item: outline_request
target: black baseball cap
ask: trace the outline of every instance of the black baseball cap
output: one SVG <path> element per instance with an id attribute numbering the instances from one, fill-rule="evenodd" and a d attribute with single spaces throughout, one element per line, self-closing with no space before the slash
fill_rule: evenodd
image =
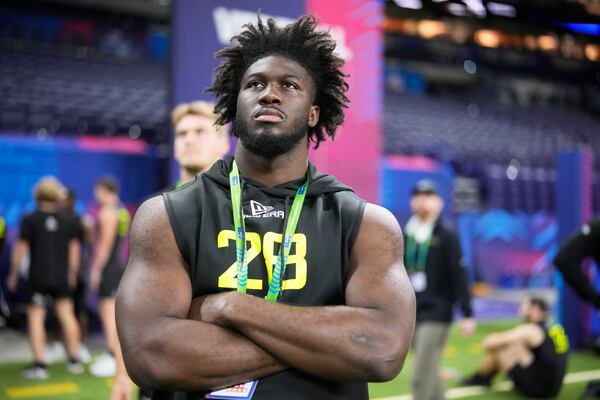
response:
<path id="1" fill-rule="evenodd" d="M 419 194 L 439 195 L 439 191 L 437 186 L 432 180 L 424 179 L 417 182 L 417 183 L 413 189 L 412 194 L 413 196 Z"/>

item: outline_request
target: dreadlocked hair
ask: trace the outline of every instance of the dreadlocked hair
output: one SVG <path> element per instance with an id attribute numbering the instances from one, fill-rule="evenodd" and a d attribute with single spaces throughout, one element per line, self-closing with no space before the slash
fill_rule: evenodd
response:
<path id="1" fill-rule="evenodd" d="M 341 69 L 345 61 L 334 53 L 336 44 L 328 32 L 316 30 L 316 20 L 312 15 L 302 16 L 293 23 L 283 27 L 278 27 L 273 19 L 269 18 L 265 25 L 259 15 L 256 25 L 250 24 L 244 25 L 245 30 L 233 38 L 231 45 L 215 53 L 215 57 L 226 60 L 216 68 L 213 85 L 206 90 L 212 92 L 218 97 L 214 112 L 219 115 L 217 123 L 223 125 L 235 120 L 237 109 L 237 100 L 242 77 L 249 66 L 259 59 L 272 55 L 279 55 L 289 57 L 304 67 L 313 78 L 316 90 L 314 104 L 320 108 L 320 115 L 318 123 L 308 131 L 309 139 L 315 143 L 315 149 L 328 136 L 334 138 L 337 127 L 344 123 L 344 109 L 349 101 L 346 95 L 349 86 L 345 80 L 347 76 Z"/>

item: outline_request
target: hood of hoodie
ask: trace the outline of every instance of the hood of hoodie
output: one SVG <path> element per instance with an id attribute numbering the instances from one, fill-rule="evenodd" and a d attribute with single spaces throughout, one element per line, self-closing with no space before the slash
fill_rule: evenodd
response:
<path id="1" fill-rule="evenodd" d="M 332 193 L 344 191 L 353 191 L 351 188 L 341 183 L 333 175 L 322 174 L 317 171 L 313 164 L 308 162 L 308 171 L 310 179 L 307 195 L 307 197 L 311 197 L 327 193 Z M 260 189 L 264 192 L 270 195 L 285 198 L 295 195 L 297 188 L 304 182 L 304 178 L 284 183 L 274 187 L 268 187 L 258 182 L 242 177 L 244 182 Z M 229 190 L 229 175 L 234 157 L 228 157 L 223 160 L 219 160 L 207 171 L 203 175 Z"/>

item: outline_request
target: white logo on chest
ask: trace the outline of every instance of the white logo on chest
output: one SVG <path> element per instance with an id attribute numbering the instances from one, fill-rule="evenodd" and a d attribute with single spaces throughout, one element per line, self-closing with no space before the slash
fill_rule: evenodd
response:
<path id="1" fill-rule="evenodd" d="M 52 216 L 48 216 L 45 221 L 45 229 L 50 232 L 54 232 L 58 230 L 59 226 L 58 221 Z"/>
<path id="2" fill-rule="evenodd" d="M 252 217 L 267 218 L 271 217 L 280 218 L 284 219 L 284 211 L 278 211 L 274 210 L 274 207 L 270 206 L 266 206 L 254 200 L 250 200 L 251 216 L 246 215 L 245 217 Z"/>

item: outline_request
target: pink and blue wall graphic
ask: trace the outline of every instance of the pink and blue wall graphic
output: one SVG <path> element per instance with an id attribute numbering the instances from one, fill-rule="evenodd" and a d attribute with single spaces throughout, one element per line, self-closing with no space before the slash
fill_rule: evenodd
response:
<path id="1" fill-rule="evenodd" d="M 241 31 L 244 24 L 256 22 L 256 16 L 259 9 L 263 20 L 271 16 L 281 25 L 288 24 L 302 14 L 313 13 L 323 28 L 328 29 L 337 42 L 337 53 L 347 61 L 344 70 L 348 74 L 350 104 L 344 125 L 339 131 L 335 141 L 322 144 L 318 151 L 311 152 L 311 159 L 321 171 L 335 175 L 343 182 L 354 188 L 359 195 L 370 201 L 377 202 L 379 198 L 380 115 L 382 106 L 382 92 L 381 84 L 383 56 L 381 27 L 383 16 L 383 3 L 376 0 L 342 0 L 336 1 L 292 0 L 276 2 L 267 2 L 256 0 L 179 0 L 174 2 L 172 58 L 173 105 L 198 99 L 213 100 L 213 96 L 203 91 L 211 84 L 214 70 L 219 63 L 213 56 L 216 51 L 230 43 L 230 39 Z M 173 162 L 171 178 L 175 181 L 177 172 Z"/>

